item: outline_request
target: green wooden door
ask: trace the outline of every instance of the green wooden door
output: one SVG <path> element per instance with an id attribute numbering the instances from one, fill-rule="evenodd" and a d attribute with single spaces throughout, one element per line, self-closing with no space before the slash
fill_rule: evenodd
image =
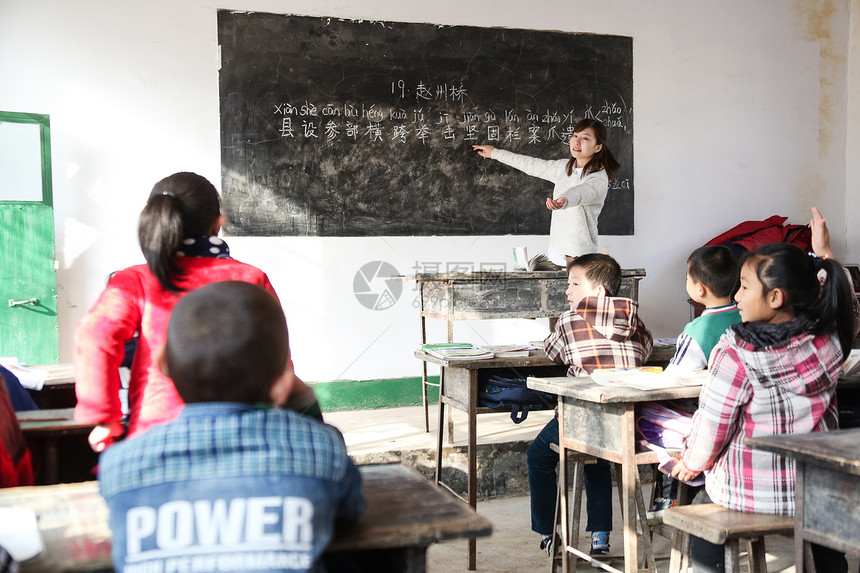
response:
<path id="1" fill-rule="evenodd" d="M 53 205 L 52 200 L 49 120 L 47 115 L 0 112 L 0 357 L 16 357 L 24 364 L 46 364 L 59 362 Z"/>

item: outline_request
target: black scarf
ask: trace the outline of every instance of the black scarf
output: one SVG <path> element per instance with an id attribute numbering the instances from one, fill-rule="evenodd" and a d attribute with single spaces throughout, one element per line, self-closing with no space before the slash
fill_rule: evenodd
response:
<path id="1" fill-rule="evenodd" d="M 201 236 L 203 237 L 189 238 L 184 239 L 182 245 L 177 251 L 177 256 L 196 257 L 223 258 L 230 258 L 229 249 L 228 245 L 221 239 L 216 236 Z"/>
<path id="2" fill-rule="evenodd" d="M 734 324 L 731 328 L 744 341 L 751 344 L 757 349 L 777 346 L 803 333 L 811 332 L 817 321 L 802 315 L 783 323 L 775 324 L 760 322 L 747 322 Z"/>

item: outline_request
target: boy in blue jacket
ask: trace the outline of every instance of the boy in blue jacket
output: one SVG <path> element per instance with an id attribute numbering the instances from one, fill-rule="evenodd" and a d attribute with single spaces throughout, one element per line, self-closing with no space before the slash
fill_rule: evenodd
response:
<path id="1" fill-rule="evenodd" d="M 169 322 L 166 347 L 158 353 L 158 364 L 187 405 L 176 420 L 109 448 L 101 457 L 99 471 L 100 490 L 109 506 L 114 565 L 116 572 L 157 571 L 322 571 L 321 558 L 338 520 L 356 520 L 364 510 L 359 473 L 347 455 L 342 435 L 334 428 L 297 412 L 278 408 L 289 400 L 296 378 L 290 367 L 287 325 L 279 302 L 269 293 L 251 283 L 219 282 L 194 290 L 177 304 Z"/>

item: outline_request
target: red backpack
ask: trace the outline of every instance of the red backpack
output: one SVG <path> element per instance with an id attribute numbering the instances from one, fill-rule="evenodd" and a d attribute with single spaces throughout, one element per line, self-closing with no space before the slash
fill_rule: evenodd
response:
<path id="1" fill-rule="evenodd" d="M 736 256 L 765 244 L 783 242 L 794 244 L 807 251 L 811 251 L 811 230 L 808 225 L 784 224 L 788 217 L 774 215 L 763 221 L 746 221 L 739 224 L 709 241 L 704 245 L 724 245 L 730 248 Z"/>

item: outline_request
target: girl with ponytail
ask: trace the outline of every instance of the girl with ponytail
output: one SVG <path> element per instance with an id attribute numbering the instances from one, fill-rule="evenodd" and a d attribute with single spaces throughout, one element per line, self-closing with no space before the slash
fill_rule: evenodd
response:
<path id="1" fill-rule="evenodd" d="M 90 436 L 90 445 L 99 453 L 126 433 L 131 437 L 144 432 L 153 425 L 165 423 L 176 417 L 184 404 L 177 393 L 171 380 L 160 372 L 154 357 L 165 343 L 167 325 L 173 307 L 189 291 L 210 283 L 238 280 L 258 285 L 277 297 L 267 275 L 258 268 L 231 259 L 227 244 L 217 236 L 223 223 L 218 192 L 207 179 L 194 173 L 182 172 L 171 175 L 155 184 L 139 219 L 138 237 L 146 264 L 133 266 L 114 274 L 97 301 L 77 327 L 75 334 L 76 389 L 77 401 L 74 418 L 82 423 L 97 424 Z M 128 388 L 128 426 L 123 425 L 119 394 L 120 386 L 119 367 L 123 359 L 125 343 L 139 332 Z M 299 388 L 303 394 L 310 389 L 298 380 Z"/>
<path id="2" fill-rule="evenodd" d="M 854 337 L 854 294 L 843 267 L 828 254 L 814 256 L 789 243 L 772 243 L 747 253 L 741 261 L 740 287 L 735 296 L 743 322 L 730 327 L 710 355 L 708 374 L 682 455 L 672 475 L 687 481 L 706 471 L 705 490 L 699 493 L 693 503 L 713 502 L 733 510 L 794 516 L 795 504 L 796 461 L 744 445 L 747 437 L 827 431 L 838 427 L 835 387 Z M 691 550 L 694 571 L 719 571 L 723 563 L 723 547 L 694 538 Z M 817 545 L 812 548 L 818 571 L 840 571 L 846 568 L 844 556 Z M 813 235 L 823 232 L 813 226 Z"/>

